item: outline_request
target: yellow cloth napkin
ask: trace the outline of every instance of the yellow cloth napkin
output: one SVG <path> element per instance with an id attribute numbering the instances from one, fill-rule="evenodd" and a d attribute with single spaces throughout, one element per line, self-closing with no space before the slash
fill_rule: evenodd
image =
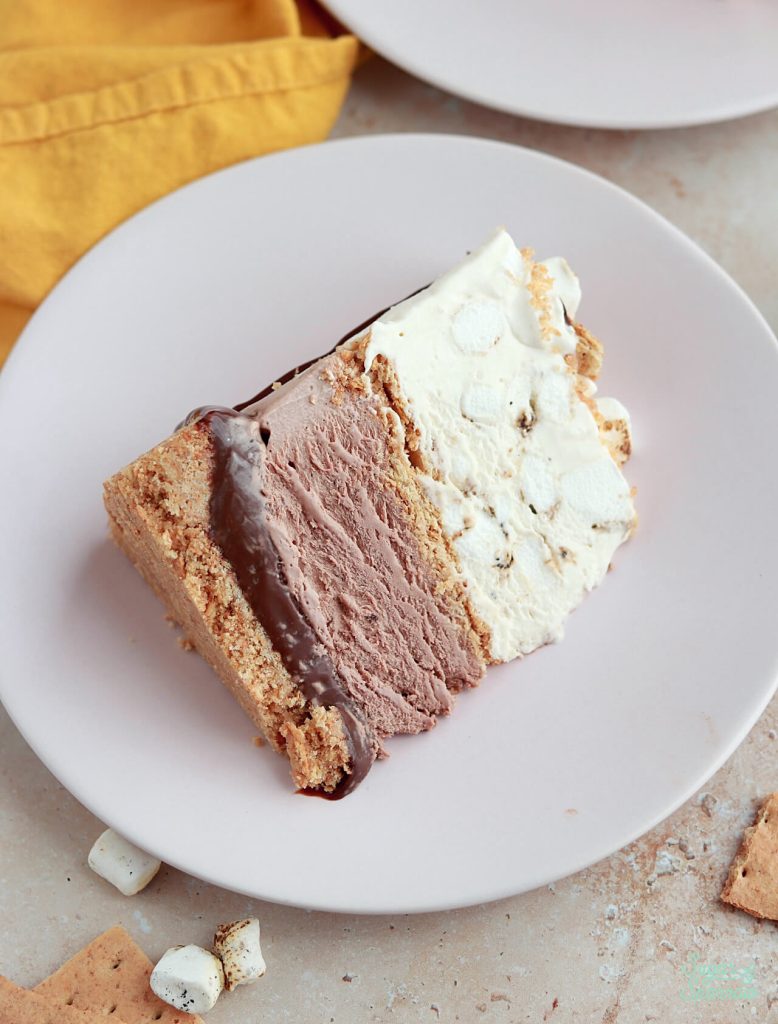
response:
<path id="1" fill-rule="evenodd" d="M 153 200 L 187 182 L 236 161 L 325 138 L 338 114 L 359 51 L 353 36 L 333 37 L 338 28 L 308 0 L 103 0 L 0 0 L 0 365 L 36 305 L 82 253 L 118 223 Z"/>

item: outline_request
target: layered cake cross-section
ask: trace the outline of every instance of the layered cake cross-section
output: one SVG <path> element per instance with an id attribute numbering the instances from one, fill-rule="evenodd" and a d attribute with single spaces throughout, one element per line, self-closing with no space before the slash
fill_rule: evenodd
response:
<path id="1" fill-rule="evenodd" d="M 615 550 L 633 531 L 636 520 L 633 495 L 620 470 L 631 451 L 629 418 L 621 403 L 595 395 L 603 348 L 575 319 L 580 299 L 579 282 L 563 259 L 537 262 L 502 230 L 433 284 L 378 316 L 325 356 L 269 387 L 247 405 L 196 410 L 173 435 L 106 482 L 105 499 L 113 535 L 272 746 L 288 756 L 297 788 L 340 798 L 360 783 L 392 735 L 424 732 L 451 711 L 458 691 L 478 684 L 488 664 L 514 659 L 561 637 L 566 616 L 606 574 Z"/>

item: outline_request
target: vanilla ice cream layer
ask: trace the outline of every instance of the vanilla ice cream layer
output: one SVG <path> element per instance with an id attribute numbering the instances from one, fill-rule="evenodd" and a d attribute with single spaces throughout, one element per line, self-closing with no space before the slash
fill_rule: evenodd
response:
<path id="1" fill-rule="evenodd" d="M 580 300 L 579 282 L 563 259 L 535 263 L 528 250 L 519 251 L 508 234 L 502 230 L 465 261 L 424 290 L 381 316 L 364 334 L 366 372 L 380 356 L 388 363 L 405 417 L 416 428 L 421 479 L 457 555 L 471 606 L 491 634 L 491 659 L 504 662 L 561 637 L 566 616 L 605 575 L 616 548 L 628 537 L 636 519 L 630 488 L 610 452 L 595 420 L 594 385 L 574 372 L 577 335 L 571 324 Z"/>

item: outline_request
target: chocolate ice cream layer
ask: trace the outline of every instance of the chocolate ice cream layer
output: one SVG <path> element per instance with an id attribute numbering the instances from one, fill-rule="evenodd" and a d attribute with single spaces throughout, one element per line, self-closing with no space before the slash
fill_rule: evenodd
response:
<path id="1" fill-rule="evenodd" d="M 266 529 L 279 556 L 288 588 L 335 669 L 345 691 L 379 738 L 399 733 L 417 733 L 433 726 L 437 715 L 449 713 L 453 704 L 452 691 L 476 684 L 484 672 L 468 633 L 453 615 L 434 570 L 426 560 L 391 478 L 393 449 L 386 441 L 399 426 L 393 414 L 359 391 L 332 387 L 324 378 L 339 366 L 339 355 L 326 358 L 243 413 L 257 418 L 266 448 L 260 477 Z"/>

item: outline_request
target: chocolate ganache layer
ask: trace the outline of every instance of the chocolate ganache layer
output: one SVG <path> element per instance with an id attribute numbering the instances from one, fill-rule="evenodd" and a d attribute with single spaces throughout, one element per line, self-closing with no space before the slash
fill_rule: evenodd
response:
<path id="1" fill-rule="evenodd" d="M 210 510 L 211 530 L 214 539 L 233 568 L 242 591 L 254 613 L 268 634 L 285 667 L 309 703 L 337 709 L 341 716 L 351 758 L 351 773 L 343 778 L 332 796 L 341 797 L 350 792 L 366 775 L 375 757 L 376 744 L 363 716 L 348 697 L 333 667 L 289 590 L 278 553 L 268 532 L 261 480 L 265 447 L 257 420 L 227 409 L 210 409 L 200 419 L 211 435 L 215 452 Z"/>

